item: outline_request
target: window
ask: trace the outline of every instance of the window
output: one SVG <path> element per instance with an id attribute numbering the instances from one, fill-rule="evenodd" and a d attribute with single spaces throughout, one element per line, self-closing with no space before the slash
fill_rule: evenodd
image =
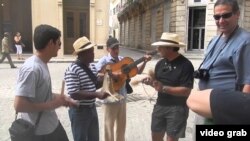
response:
<path id="1" fill-rule="evenodd" d="M 73 12 L 67 12 L 66 15 L 66 19 L 67 25 L 66 23 L 67 27 L 67 37 L 70 38 L 74 37 L 74 33 L 75 35 L 74 30 L 74 16 Z"/>

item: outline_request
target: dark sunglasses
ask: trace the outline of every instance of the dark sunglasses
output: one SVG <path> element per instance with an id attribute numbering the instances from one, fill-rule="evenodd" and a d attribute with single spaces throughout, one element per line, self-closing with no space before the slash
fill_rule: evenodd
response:
<path id="1" fill-rule="evenodd" d="M 233 14 L 233 12 L 229 12 L 231 13 L 227 13 L 220 15 L 213 15 L 214 19 L 216 20 L 220 20 L 220 18 L 226 19 L 231 17 Z"/>

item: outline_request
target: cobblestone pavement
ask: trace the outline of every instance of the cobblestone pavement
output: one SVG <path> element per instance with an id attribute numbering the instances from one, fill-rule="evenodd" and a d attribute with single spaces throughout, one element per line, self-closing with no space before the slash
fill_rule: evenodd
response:
<path id="1" fill-rule="evenodd" d="M 134 93 L 129 95 L 128 99 L 127 108 L 127 117 L 126 140 L 129 141 L 150 141 L 151 139 L 150 127 L 151 119 L 151 114 L 155 101 L 156 95 L 154 89 L 150 88 L 150 87 L 140 84 L 134 87 Z M 18 69 L 10 69 L 9 64 L 3 63 L 5 64 L 0 64 L 0 100 L 1 98 L 0 107 L 0 141 L 10 141 L 8 130 L 11 124 L 14 119 L 15 112 L 13 106 L 14 95 L 15 89 L 16 77 Z M 69 63 L 49 63 L 49 67 L 51 75 L 53 92 L 57 92 L 60 93 L 61 85 L 61 80 L 62 82 L 64 72 Z M 68 114 L 67 108 L 62 107 L 56 110 L 59 117 L 66 131 L 70 141 L 73 141 L 72 136 Z M 186 133 L 186 138 L 180 139 L 180 141 L 192 141 L 193 117 L 194 117 L 191 111 L 188 119 L 188 123 Z M 103 136 L 103 113 L 100 102 L 97 100 L 99 119 L 100 133 L 101 141 Z M 144 72 L 148 72 L 149 68 L 153 68 L 157 60 L 151 60 L 147 65 Z M 123 52 L 124 55 L 129 54 L 135 56 L 134 58 L 136 59 L 141 56 L 143 56 L 143 53 L 136 53 L 133 51 L 131 52 Z M 196 69 L 201 61 L 199 60 L 192 60 L 193 63 Z M 138 75 L 132 79 L 140 79 L 144 75 Z M 22 66 L 20 62 L 17 66 L 18 67 Z M 196 82 L 195 85 L 196 88 Z"/>

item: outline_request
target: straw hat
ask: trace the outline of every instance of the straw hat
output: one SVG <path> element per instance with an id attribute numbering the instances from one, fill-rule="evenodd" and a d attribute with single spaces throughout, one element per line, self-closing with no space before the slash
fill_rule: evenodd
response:
<path id="1" fill-rule="evenodd" d="M 87 37 L 84 36 L 79 38 L 73 43 L 74 53 L 72 54 L 76 55 L 80 52 L 87 50 L 94 47 L 94 44 L 91 43 Z"/>
<path id="2" fill-rule="evenodd" d="M 173 33 L 164 32 L 163 34 L 162 32 L 162 35 L 160 39 L 160 41 L 152 43 L 151 45 L 154 46 L 158 46 L 173 47 L 185 47 L 186 45 L 184 43 L 180 42 L 179 37 L 177 34 Z"/>

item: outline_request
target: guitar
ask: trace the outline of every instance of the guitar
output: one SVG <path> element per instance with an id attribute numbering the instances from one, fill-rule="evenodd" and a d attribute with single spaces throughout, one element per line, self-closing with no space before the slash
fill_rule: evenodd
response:
<path id="1" fill-rule="evenodd" d="M 113 87 L 115 91 L 119 91 L 120 89 L 124 84 L 126 80 L 135 76 L 138 72 L 138 70 L 137 65 L 146 60 L 144 59 L 146 58 L 142 57 L 135 61 L 132 58 L 128 57 L 124 57 L 123 59 L 116 63 L 112 64 L 108 64 L 103 67 L 102 72 L 105 73 L 109 73 L 112 77 L 112 73 L 115 73 L 120 74 L 117 77 L 113 78 Z M 146 54 L 148 55 L 154 55 L 158 52 L 156 50 L 148 53 Z"/>

